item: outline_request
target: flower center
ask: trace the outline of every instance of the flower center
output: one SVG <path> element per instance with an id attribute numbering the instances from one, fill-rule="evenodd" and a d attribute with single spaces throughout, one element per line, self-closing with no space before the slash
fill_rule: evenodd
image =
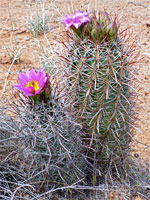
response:
<path id="1" fill-rule="evenodd" d="M 29 81 L 26 85 L 25 87 L 28 88 L 29 87 L 33 87 L 35 91 L 39 90 L 40 89 L 39 82 L 34 80 L 33 81 Z"/>

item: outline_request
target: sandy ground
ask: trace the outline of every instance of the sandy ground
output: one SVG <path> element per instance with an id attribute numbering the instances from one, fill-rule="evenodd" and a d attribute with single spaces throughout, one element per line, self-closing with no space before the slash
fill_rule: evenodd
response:
<path id="1" fill-rule="evenodd" d="M 43 47 L 48 49 L 50 46 L 54 46 L 54 42 L 58 37 L 59 34 L 64 30 L 64 26 L 59 22 L 66 13 L 70 13 L 81 9 L 82 10 L 86 9 L 90 11 L 94 9 L 103 11 L 104 8 L 110 13 L 118 15 L 124 27 L 129 27 L 135 38 L 135 45 L 139 48 L 141 61 L 136 67 L 139 70 L 137 74 L 139 82 L 134 86 L 138 85 L 137 90 L 138 97 L 137 102 L 138 110 L 137 108 L 138 119 L 136 123 L 138 128 L 136 129 L 135 136 L 136 141 L 134 147 L 135 160 L 149 170 L 150 168 L 150 0 L 97 0 L 81 0 L 83 1 L 75 0 L 45 0 L 45 7 L 42 7 L 43 10 L 40 10 L 35 0 L 0 0 L 0 99 L 9 95 L 8 86 L 16 83 L 17 79 L 16 72 L 34 67 L 40 67 L 41 65 L 39 61 L 42 52 L 44 52 Z M 41 15 L 44 9 L 49 19 L 48 24 L 48 28 L 45 35 L 41 35 L 37 37 L 33 36 L 26 27 L 28 24 L 29 17 L 37 14 L 38 11 Z M 15 50 L 18 55 L 21 51 L 20 63 L 12 63 L 8 54 L 8 50 L 11 55 Z"/>

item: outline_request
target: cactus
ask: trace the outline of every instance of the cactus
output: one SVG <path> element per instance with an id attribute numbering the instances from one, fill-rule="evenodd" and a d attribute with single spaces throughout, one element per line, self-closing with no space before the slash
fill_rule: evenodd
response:
<path id="1" fill-rule="evenodd" d="M 84 155 L 85 147 L 83 147 L 81 139 L 81 126 L 76 123 L 71 111 L 71 107 L 69 99 L 66 92 L 59 85 L 56 80 L 51 78 L 49 98 L 43 100 L 35 98 L 37 96 L 30 97 L 20 94 L 12 105 L 11 103 L 11 108 L 15 114 L 15 118 L 9 117 L 8 123 L 3 122 L 4 113 L 7 117 L 7 112 L 1 111 L 2 115 L 0 117 L 0 123 L 5 125 L 0 127 L 0 133 L 6 133 L 10 131 L 10 125 L 12 126 L 10 134 L 12 134 L 12 139 L 8 140 L 12 143 L 15 137 L 14 149 L 18 147 L 18 155 L 16 156 L 19 160 L 23 175 L 21 175 L 23 182 L 36 188 L 37 192 L 45 192 L 49 190 L 63 186 L 68 186 L 77 182 L 79 183 L 84 182 L 86 165 Z M 6 159 L 10 166 L 15 164 Z M 39 97 L 43 99 L 44 94 L 44 90 Z M 22 85 L 21 88 L 23 90 Z"/>
<path id="2" fill-rule="evenodd" d="M 49 103 L 41 103 L 33 107 L 25 108 L 22 113 L 22 115 L 26 114 L 24 119 L 24 126 L 28 126 L 23 134 L 26 136 L 25 145 L 28 150 L 26 151 L 28 159 L 28 161 L 31 155 L 31 160 L 33 159 L 34 163 L 37 167 L 37 172 L 40 172 L 41 167 L 45 167 L 45 176 L 48 176 L 48 180 L 56 185 L 69 185 L 74 183 L 80 180 L 85 175 L 82 168 L 85 166 L 84 159 L 82 155 L 83 151 L 82 144 L 80 137 L 81 132 L 80 131 L 81 127 L 74 123 L 73 122 L 73 117 L 68 113 L 67 108 L 66 102 L 62 102 L 53 94 Z M 44 166 L 41 165 L 43 162 Z M 35 121 L 35 124 L 32 122 Z M 34 164 L 33 169 L 34 171 Z"/>
<path id="3" fill-rule="evenodd" d="M 77 30 L 73 23 L 71 27 L 72 31 L 67 31 L 70 40 L 66 42 L 63 41 L 67 54 L 59 55 L 66 64 L 66 75 L 68 78 L 69 91 L 75 102 L 76 113 L 78 120 L 83 126 L 84 131 L 91 135 L 91 139 L 90 143 L 95 152 L 93 155 L 90 150 L 90 155 L 92 162 L 99 162 L 99 168 L 103 173 L 107 171 L 107 167 L 112 163 L 115 166 L 121 166 L 125 159 L 129 149 L 129 143 L 131 139 L 130 135 L 133 122 L 132 118 L 133 116 L 132 108 L 133 104 L 132 76 L 133 72 L 133 65 L 135 57 L 132 46 L 128 46 L 126 36 L 127 31 L 120 31 L 117 23 L 117 19 L 112 20 L 105 10 L 104 14 L 98 14 L 94 13 L 89 22 L 83 23 Z M 96 157 L 92 156 L 96 154 Z"/>

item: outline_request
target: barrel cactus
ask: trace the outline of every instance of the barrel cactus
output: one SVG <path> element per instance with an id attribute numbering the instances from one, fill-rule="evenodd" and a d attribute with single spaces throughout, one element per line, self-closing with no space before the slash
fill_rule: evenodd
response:
<path id="1" fill-rule="evenodd" d="M 42 70 L 39 70 L 37 74 L 33 68 L 25 74 L 21 73 L 18 79 L 20 83 L 13 86 L 21 91 L 15 101 L 11 106 L 11 109 L 14 117 L 8 117 L 9 121 L 6 123 L 3 122 L 3 114 L 7 115 L 7 109 L 1 112 L 0 122 L 4 124 L 0 129 L 0 135 L 10 131 L 10 125 L 14 125 L 11 129 L 11 135 L 13 129 L 13 134 L 8 141 L 14 144 L 14 137 L 16 142 L 16 146 L 19 150 L 18 157 L 22 171 L 23 182 L 36 188 L 37 192 L 44 192 L 55 188 L 68 186 L 77 182 L 79 183 L 84 182 L 86 165 L 85 162 L 85 158 L 83 155 L 85 148 L 82 144 L 81 137 L 81 126 L 75 122 L 75 119 L 71 112 L 72 108 L 67 92 L 63 89 L 59 85 L 55 78 L 49 78 L 48 74 L 44 74 Z M 13 164 L 8 160 L 10 167 Z M 7 133 L 8 137 L 10 137 Z"/>
<path id="2" fill-rule="evenodd" d="M 69 40 L 63 41 L 65 49 L 64 53 L 60 56 L 65 64 L 65 74 L 68 80 L 68 85 L 69 91 L 75 103 L 76 114 L 79 122 L 83 125 L 83 130 L 88 133 L 90 139 L 88 141 L 91 146 L 89 154 L 89 159 L 94 165 L 98 162 L 98 168 L 102 173 L 107 172 L 108 166 L 112 164 L 114 166 L 121 166 L 125 159 L 129 149 L 129 143 L 131 139 L 131 127 L 133 127 L 133 119 L 132 121 L 133 114 L 132 110 L 133 102 L 133 96 L 132 81 L 134 68 L 133 65 L 135 58 L 134 49 L 128 45 L 127 37 L 127 31 L 121 31 L 116 18 L 112 19 L 106 11 L 103 13 L 95 13 L 90 17 L 87 12 L 78 11 L 78 12 L 70 16 L 66 15 L 62 22 L 69 25 L 67 28 L 67 35 L 69 36 Z"/>

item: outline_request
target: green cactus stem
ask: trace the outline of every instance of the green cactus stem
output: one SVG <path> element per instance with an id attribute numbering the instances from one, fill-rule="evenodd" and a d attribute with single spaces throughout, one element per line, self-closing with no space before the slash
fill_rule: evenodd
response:
<path id="1" fill-rule="evenodd" d="M 64 42 L 67 54 L 60 56 L 66 64 L 66 77 L 68 77 L 69 92 L 75 102 L 76 115 L 78 116 L 78 121 L 84 126 L 84 131 L 91 135 L 91 144 L 96 153 L 96 157 L 103 171 L 105 169 L 112 157 L 115 163 L 121 163 L 123 158 L 125 158 L 129 148 L 129 142 L 131 139 L 131 130 L 133 126 L 134 120 L 132 119 L 133 115 L 132 109 L 133 105 L 133 98 L 132 81 L 134 68 L 133 66 L 136 61 L 133 46 L 128 46 L 128 42 L 126 38 L 126 31 L 121 31 L 117 28 L 119 27 L 116 23 L 116 19 L 112 22 L 106 12 L 97 19 L 95 13 L 91 20 L 83 29 L 85 33 L 79 40 L 74 33 L 68 33 L 70 40 L 69 42 Z M 95 159 L 91 157 L 91 159 Z"/>

